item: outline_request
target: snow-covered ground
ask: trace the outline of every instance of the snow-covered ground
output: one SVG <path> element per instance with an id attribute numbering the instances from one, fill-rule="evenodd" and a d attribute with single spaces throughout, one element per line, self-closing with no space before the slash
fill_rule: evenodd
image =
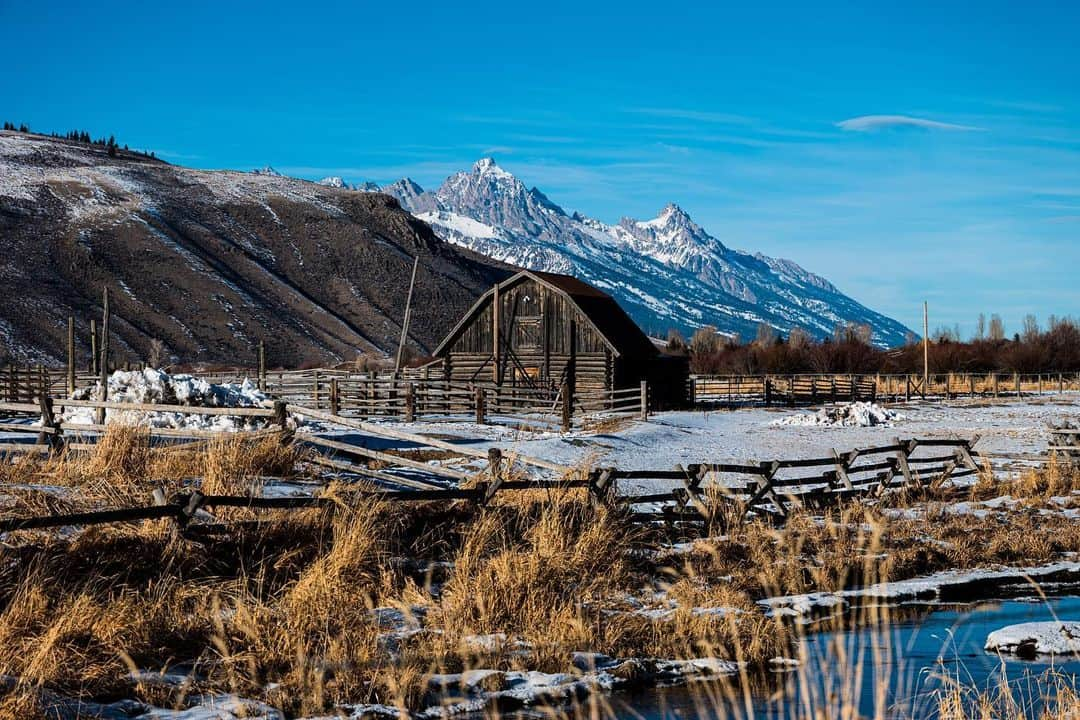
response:
<path id="1" fill-rule="evenodd" d="M 1062 622 L 1031 622 L 1004 627 L 989 634 L 985 646 L 985 650 L 1024 656 L 1051 655 L 1080 655 L 1080 622 Z"/>
<path id="2" fill-rule="evenodd" d="M 946 589 L 955 593 L 969 587 L 984 587 L 988 583 L 1003 587 L 1007 585 L 1030 585 L 1033 589 L 1042 583 L 1055 582 L 1075 583 L 1080 577 L 1080 563 L 1072 561 L 1062 561 L 1046 565 L 1031 567 L 1003 567 L 994 569 L 950 570 L 923 577 L 887 583 L 877 583 L 863 587 L 835 592 L 822 592 L 767 598 L 758 602 L 772 615 L 808 618 L 823 611 L 846 609 L 854 604 L 871 602 L 898 603 L 917 601 L 926 602 L 939 602 Z"/>
<path id="3" fill-rule="evenodd" d="M 624 428 L 603 432 L 576 430 L 570 433 L 521 431 L 498 425 L 477 425 L 471 422 L 415 423 L 385 423 L 388 427 L 437 436 L 481 450 L 492 446 L 570 466 L 585 463 L 629 469 L 671 469 L 677 464 L 732 461 L 743 462 L 827 456 L 832 449 L 842 451 L 890 443 L 895 438 L 981 438 L 976 448 L 983 453 L 1043 453 L 1047 447 L 1047 425 L 1080 418 L 1080 395 L 1073 393 L 1049 398 L 992 404 L 954 402 L 949 404 L 914 403 L 897 408 L 902 418 L 894 418 L 889 426 L 870 426 L 778 424 L 777 420 L 809 414 L 807 409 L 774 409 L 758 408 L 702 412 L 684 411 L 653 414 L 647 422 L 629 421 Z"/>

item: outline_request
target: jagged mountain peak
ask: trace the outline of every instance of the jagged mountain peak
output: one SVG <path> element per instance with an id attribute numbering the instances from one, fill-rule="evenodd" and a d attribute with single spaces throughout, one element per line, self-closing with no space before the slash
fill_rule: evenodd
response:
<path id="1" fill-rule="evenodd" d="M 262 168 L 251 170 L 252 174 L 269 176 L 284 177 L 284 175 L 274 169 L 271 165 L 267 164 Z"/>
<path id="2" fill-rule="evenodd" d="M 687 212 L 676 203 L 672 202 L 664 206 L 658 214 L 656 218 L 651 222 L 658 225 L 672 225 L 699 228 L 692 220 Z"/>
<path id="3" fill-rule="evenodd" d="M 500 167 L 492 157 L 484 157 L 475 162 L 472 169 L 473 174 L 484 175 L 506 179 L 516 179 L 512 174 Z"/>
<path id="4" fill-rule="evenodd" d="M 435 192 L 403 198 L 402 205 L 417 214 L 450 241 L 502 261 L 534 269 L 573 274 L 608 290 L 645 329 L 662 334 L 674 326 L 686 332 L 710 323 L 724 332 L 752 335 L 763 322 L 785 333 L 798 326 L 818 337 L 829 337 L 837 325 L 851 322 L 871 325 L 878 345 L 902 344 L 908 330 L 902 325 L 867 308 L 839 292 L 831 283 L 790 261 L 731 250 L 696 223 L 684 209 L 674 202 L 665 205 L 654 219 L 641 221 L 626 217 L 611 226 L 576 211 L 570 216 L 537 188 L 528 189 L 517 177 L 497 166 L 492 158 L 482 158 L 468 171 L 452 174 Z"/>

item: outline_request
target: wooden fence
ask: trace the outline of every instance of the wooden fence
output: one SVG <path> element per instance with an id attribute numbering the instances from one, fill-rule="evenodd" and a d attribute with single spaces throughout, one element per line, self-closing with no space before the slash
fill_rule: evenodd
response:
<path id="1" fill-rule="evenodd" d="M 0 367 L 0 402 L 19 403 L 36 402 L 36 398 L 43 395 L 60 396 L 68 394 L 70 389 L 92 385 L 97 378 L 82 370 L 69 377 L 67 370 L 60 370 L 39 365 L 18 365 L 10 364 Z M 69 380 L 74 384 L 69 388 Z"/>
<path id="2" fill-rule="evenodd" d="M 1037 373 L 1033 374 L 999 373 L 981 374 L 947 373 L 930 375 L 926 380 L 920 375 L 799 374 L 794 375 L 692 375 L 689 380 L 688 397 L 693 406 L 802 405 L 844 401 L 875 401 L 892 402 L 909 401 L 914 398 L 940 398 L 949 399 L 967 397 L 1004 398 L 1080 391 L 1080 373 Z"/>
<path id="3" fill-rule="evenodd" d="M 294 433 L 291 429 L 291 416 L 299 416 L 339 429 L 360 431 L 376 438 L 407 443 L 419 450 L 437 450 L 489 462 L 504 462 L 488 451 L 457 444 L 313 408 L 291 405 L 279 400 L 270 407 L 224 408 L 58 399 L 43 397 L 36 403 L 0 403 L 0 434 L 8 434 L 10 442 L 0 443 L 0 456 L 19 454 L 51 454 L 66 450 L 78 452 L 93 449 L 95 440 L 109 427 L 103 422 L 73 423 L 62 420 L 64 407 L 88 408 L 113 413 L 124 413 L 131 422 L 138 424 L 140 418 L 132 413 L 164 413 L 183 416 L 231 416 L 243 419 L 252 425 L 231 431 L 165 427 L 144 427 L 152 442 L 184 442 L 232 437 L 259 438 L 278 435 L 285 442 L 298 443 L 321 451 L 311 456 L 311 462 L 401 486 L 423 489 L 443 486 L 434 480 L 459 482 L 471 477 L 470 473 L 370 448 L 356 441 L 347 443 L 309 433 Z M 517 453 L 508 456 L 515 463 L 561 474 L 569 470 L 558 464 Z M 395 474 L 371 467 L 371 462 L 407 471 L 419 471 L 419 477 Z M 360 463 L 338 459 L 341 455 L 361 459 Z"/>
<path id="4" fill-rule="evenodd" d="M 536 388 L 484 383 L 468 384 L 452 383 L 419 370 L 397 376 L 392 374 L 356 373 L 340 370 L 311 370 L 267 374 L 264 384 L 266 393 L 289 403 L 350 417 L 399 419 L 408 422 L 452 416 L 468 415 L 482 424 L 497 416 L 517 418 L 526 423 L 569 429 L 573 424 L 586 425 L 598 419 L 614 416 L 648 417 L 649 397 L 646 382 L 633 387 L 611 390 L 594 390 L 567 395 L 565 388 Z"/>
<path id="5" fill-rule="evenodd" d="M 563 476 L 554 480 L 509 480 L 505 455 L 499 450 L 481 451 L 489 462 L 479 481 L 467 488 L 420 486 L 404 489 L 357 488 L 353 493 L 355 501 L 445 502 L 465 501 L 480 505 L 488 504 L 498 493 L 525 490 L 586 490 L 593 502 L 609 506 L 636 522 L 740 522 L 758 516 L 781 524 L 798 505 L 814 508 L 903 489 L 918 490 L 941 487 L 944 482 L 979 473 L 979 456 L 972 448 L 977 439 L 897 439 L 889 444 L 816 458 L 743 463 L 704 463 L 678 466 L 672 470 L 628 470 L 611 467 L 594 469 L 582 479 L 567 479 L 568 468 L 530 459 L 531 463 L 558 470 Z M 170 518 L 187 531 L 200 508 L 241 507 L 256 510 L 283 510 L 314 507 L 334 508 L 341 502 L 317 496 L 283 497 L 205 495 L 197 491 L 168 498 L 158 489 L 147 506 L 108 509 L 89 512 L 0 519 L 0 532 L 63 526 L 86 525 Z M 620 481 L 658 480 L 679 483 L 675 489 L 648 494 L 619 492 Z M 404 458 L 370 456 L 400 463 Z M 358 421 L 336 419 L 366 427 Z M 325 439 L 309 438 L 317 444 Z M 328 446 L 339 450 L 339 442 Z"/>

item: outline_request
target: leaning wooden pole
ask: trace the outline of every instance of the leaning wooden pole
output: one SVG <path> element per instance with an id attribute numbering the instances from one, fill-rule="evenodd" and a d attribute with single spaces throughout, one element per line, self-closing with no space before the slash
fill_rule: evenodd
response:
<path id="1" fill-rule="evenodd" d="M 500 288 L 497 282 L 493 288 L 492 311 L 492 345 L 493 381 L 496 386 L 501 386 L 500 359 L 500 321 L 501 307 Z"/>
<path id="2" fill-rule="evenodd" d="M 415 256 L 410 283 L 401 331 L 401 335 L 395 365 L 395 377 L 399 373 L 402 366 L 405 346 L 407 340 L 408 328 L 410 320 L 411 307 L 418 268 L 419 257 Z"/>
<path id="3" fill-rule="evenodd" d="M 100 399 L 103 403 L 108 400 L 109 352 L 110 314 L 108 287 L 103 290 L 103 314 L 101 336 L 101 352 L 99 365 L 100 393 Z M 105 408 L 98 408 L 96 412 L 96 424 L 104 426 L 106 414 Z"/>

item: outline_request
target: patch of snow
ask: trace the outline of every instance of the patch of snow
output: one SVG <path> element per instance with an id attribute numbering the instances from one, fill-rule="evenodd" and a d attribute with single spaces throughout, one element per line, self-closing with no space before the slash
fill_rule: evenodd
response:
<path id="1" fill-rule="evenodd" d="M 444 229 L 462 236 L 483 239 L 502 238 L 501 230 L 463 215 L 446 211 L 430 211 L 417 214 L 417 218 L 439 229 Z"/>
<path id="2" fill-rule="evenodd" d="M 1080 655 L 1080 622 L 1070 622 L 1054 621 L 1052 622 L 1034 622 L 1012 625 L 993 631 L 988 635 L 985 645 L 985 650 L 1027 657 L 1042 655 Z"/>
<path id="3" fill-rule="evenodd" d="M 813 615 L 816 611 L 847 608 L 852 601 L 873 601 L 902 602 L 920 599 L 937 600 L 944 588 L 954 588 L 975 583 L 1016 580 L 1036 583 L 1042 578 L 1064 575 L 1080 575 L 1080 562 L 1063 561 L 1043 566 L 1033 567 L 1014 567 L 991 569 L 943 571 L 929 576 L 890 583 L 879 583 L 865 587 L 833 592 L 824 592 L 768 598 L 758 601 L 760 605 L 767 609 L 767 615 L 800 617 Z"/>
<path id="4" fill-rule="evenodd" d="M 892 426 L 893 422 L 904 419 L 903 415 L 893 410 L 879 406 L 875 403 L 859 401 L 824 407 L 812 414 L 805 413 L 779 418 L 769 424 L 773 426 L 847 427 L 859 427 Z"/>
<path id="5" fill-rule="evenodd" d="M 251 380 L 245 378 L 241 383 L 213 384 L 195 376 L 184 374 L 171 375 L 160 370 L 147 368 L 141 371 L 115 371 L 108 377 L 108 401 L 117 403 L 177 405 L 212 408 L 250 408 L 263 406 L 268 399 Z M 106 424 L 134 424 L 147 427 L 166 428 L 201 429 L 227 432 L 255 428 L 264 423 L 265 419 L 230 415 L 199 415 L 174 412 L 114 410 L 106 410 Z M 65 406 L 61 416 L 62 422 L 80 425 L 91 425 L 95 423 L 95 408 Z M 92 400 L 100 398 L 100 381 L 94 387 L 77 390 L 72 396 L 72 400 Z"/>

